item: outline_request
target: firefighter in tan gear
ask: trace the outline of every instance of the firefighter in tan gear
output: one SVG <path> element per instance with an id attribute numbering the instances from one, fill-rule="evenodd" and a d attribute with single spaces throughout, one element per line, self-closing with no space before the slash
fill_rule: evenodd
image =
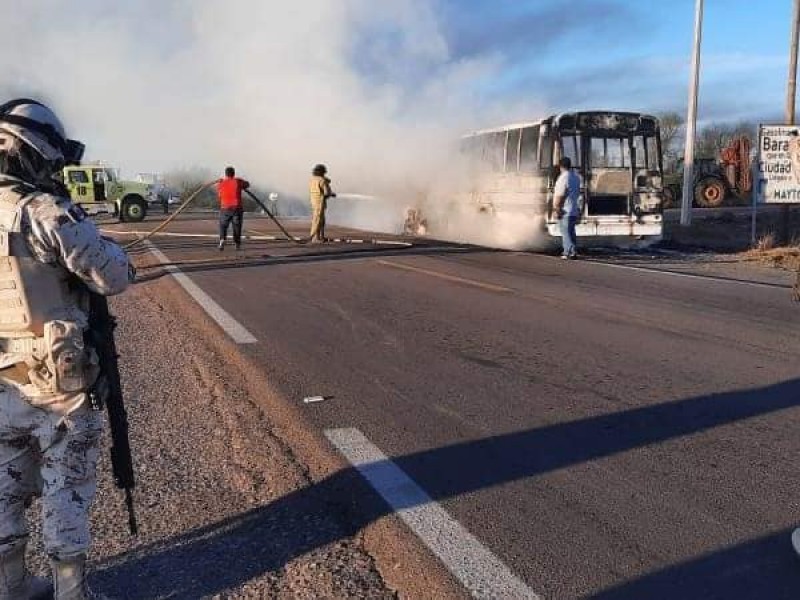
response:
<path id="1" fill-rule="evenodd" d="M 95 597 L 86 585 L 85 564 L 90 542 L 87 514 L 95 494 L 98 447 L 102 426 L 101 414 L 90 407 L 87 391 L 95 382 L 98 373 L 96 353 L 83 342 L 87 323 L 85 287 L 107 296 L 122 292 L 134 275 L 124 250 L 101 236 L 93 223 L 63 195 L 61 185 L 52 178 L 66 164 L 79 162 L 83 152 L 83 144 L 67 139 L 60 121 L 50 109 L 34 100 L 22 99 L 0 105 L 0 600 L 20 600 L 39 597 L 50 592 L 48 582 L 30 576 L 23 561 L 28 534 L 23 512 L 34 495 L 41 495 L 44 547 L 51 560 L 55 600 L 81 600 Z"/>
<path id="2" fill-rule="evenodd" d="M 312 213 L 310 236 L 311 243 L 315 243 L 328 241 L 325 235 L 325 215 L 328 198 L 337 197 L 331 190 L 330 184 L 331 180 L 326 176 L 327 168 L 322 164 L 317 164 L 312 171 L 312 175 L 309 186 L 309 191 Z"/>

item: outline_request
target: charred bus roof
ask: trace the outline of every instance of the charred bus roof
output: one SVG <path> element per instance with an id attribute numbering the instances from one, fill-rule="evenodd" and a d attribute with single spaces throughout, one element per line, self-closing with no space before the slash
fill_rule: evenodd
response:
<path id="1" fill-rule="evenodd" d="M 653 116 L 634 112 L 614 111 L 580 111 L 555 114 L 538 120 L 517 123 L 474 131 L 461 137 L 468 138 L 493 133 L 499 133 L 536 126 L 551 125 L 555 127 L 560 131 L 572 131 L 589 129 L 609 134 L 656 134 L 659 129 L 658 119 Z"/>

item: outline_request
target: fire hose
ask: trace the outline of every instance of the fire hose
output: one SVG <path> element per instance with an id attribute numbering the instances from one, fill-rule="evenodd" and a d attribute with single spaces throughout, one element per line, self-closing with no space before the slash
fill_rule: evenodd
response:
<path id="1" fill-rule="evenodd" d="M 204 191 L 213 185 L 217 184 L 221 180 L 217 179 L 205 183 L 200 186 L 182 202 L 180 206 L 167 218 L 151 231 L 124 246 L 126 250 L 134 247 L 144 242 L 153 236 L 162 231 Z M 302 238 L 298 238 L 291 235 L 260 199 L 255 196 L 250 190 L 243 190 L 253 199 L 278 227 L 288 240 L 298 244 L 305 244 L 309 240 Z"/>
<path id="2" fill-rule="evenodd" d="M 204 191 L 210 187 L 220 182 L 219 178 L 202 184 L 193 193 L 189 195 L 173 213 L 152 230 L 134 240 L 123 247 L 128 250 L 146 241 L 153 236 L 164 230 L 182 212 Z M 291 235 L 277 218 L 254 193 L 247 189 L 243 190 L 249 195 L 277 226 L 284 235 L 286 236 L 287 240 L 299 245 L 306 245 L 310 240 L 310 238 L 301 238 Z M 397 245 L 411 246 L 411 243 L 371 239 L 366 240 L 347 238 L 338 238 L 334 241 L 349 243 L 393 244 Z"/>
<path id="3" fill-rule="evenodd" d="M 206 189 L 216 184 L 219 180 L 214 180 L 205 183 L 200 186 L 191 194 L 183 202 L 175 211 L 175 212 L 163 221 L 157 227 L 133 241 L 123 247 L 128 250 L 144 242 L 167 227 L 182 211 L 186 209 L 193 200 L 202 192 Z"/>
<path id="4" fill-rule="evenodd" d="M 309 242 L 311 238 L 298 238 L 290 234 L 279 221 L 260 200 L 260 199 L 248 189 L 243 190 L 251 197 L 279 228 L 284 235 L 290 240 L 298 244 L 305 244 Z"/>

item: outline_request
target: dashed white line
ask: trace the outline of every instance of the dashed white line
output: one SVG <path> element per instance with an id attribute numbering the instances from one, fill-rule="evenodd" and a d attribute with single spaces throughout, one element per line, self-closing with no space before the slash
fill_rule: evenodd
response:
<path id="1" fill-rule="evenodd" d="M 384 499 L 405 523 L 428 547 L 474 598 L 505 598 L 538 600 L 540 598 L 495 555 L 454 519 L 416 484 L 407 474 L 390 460 L 357 429 L 353 428 L 325 430 L 326 437 Z"/>
<path id="2" fill-rule="evenodd" d="M 171 265 L 169 258 L 150 242 L 146 240 L 145 244 L 153 255 L 164 265 L 166 269 L 184 289 L 231 338 L 238 344 L 247 344 L 256 343 L 257 339 L 242 325 L 209 296 L 175 265 Z"/>
<path id="3" fill-rule="evenodd" d="M 471 286 L 495 292 L 504 293 L 514 292 L 514 290 L 507 287 L 476 280 L 452 275 L 429 269 L 409 265 L 402 263 L 392 261 L 378 260 L 376 263 L 384 266 L 423 274 L 452 282 Z"/>

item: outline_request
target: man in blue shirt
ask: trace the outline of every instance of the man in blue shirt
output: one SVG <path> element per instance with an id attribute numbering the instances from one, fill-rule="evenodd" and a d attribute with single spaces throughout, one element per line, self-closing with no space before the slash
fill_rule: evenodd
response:
<path id="1" fill-rule="evenodd" d="M 580 193 L 580 177 L 571 167 L 571 161 L 569 157 L 562 157 L 559 162 L 560 174 L 555 183 L 553 202 L 553 210 L 555 217 L 559 220 L 562 239 L 562 259 L 573 259 L 577 257 L 575 227 L 580 215 L 579 197 Z"/>

